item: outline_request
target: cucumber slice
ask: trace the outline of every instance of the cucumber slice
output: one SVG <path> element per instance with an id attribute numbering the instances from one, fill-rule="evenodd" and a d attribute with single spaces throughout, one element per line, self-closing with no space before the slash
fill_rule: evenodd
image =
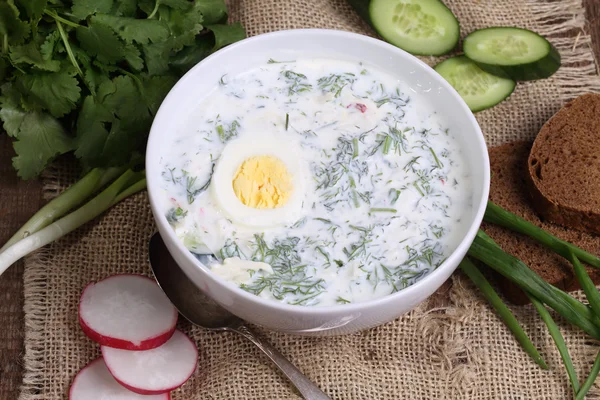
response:
<path id="1" fill-rule="evenodd" d="M 465 55 L 478 64 L 483 70 L 499 76 L 506 77 L 516 80 L 532 80 L 549 77 L 557 71 L 561 64 L 561 56 L 548 40 L 536 33 L 525 29 L 510 27 L 494 27 L 474 31 L 464 39 L 463 46 Z"/>
<path id="2" fill-rule="evenodd" d="M 478 65 L 465 56 L 457 56 L 448 59 L 440 63 L 433 68 L 454 87 L 473 112 L 477 112 L 491 107 L 508 98 L 515 88 L 516 84 L 513 80 L 496 76 L 480 69 Z"/>
<path id="3" fill-rule="evenodd" d="M 367 22 L 388 42 L 414 55 L 442 55 L 451 51 L 459 41 L 459 25 L 458 21 L 451 11 L 439 0 L 348 0 L 363 19 Z"/>

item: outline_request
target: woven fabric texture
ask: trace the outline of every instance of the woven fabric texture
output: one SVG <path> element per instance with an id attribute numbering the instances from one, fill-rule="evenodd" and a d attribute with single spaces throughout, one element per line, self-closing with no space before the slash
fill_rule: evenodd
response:
<path id="1" fill-rule="evenodd" d="M 309 338 L 259 330 L 275 346 L 334 399 L 553 399 L 567 399 L 570 395 L 568 380 L 558 353 L 545 327 L 531 307 L 514 307 L 515 313 L 551 368 L 546 372 L 532 362 L 473 286 L 458 273 L 449 283 L 418 308 L 391 323 L 363 332 L 341 337 Z M 67 398 L 68 388 L 76 373 L 99 354 L 98 347 L 84 336 L 78 326 L 77 305 L 82 288 L 89 282 L 116 273 L 150 273 L 147 256 L 147 241 L 155 229 L 145 192 L 126 200 L 83 228 L 27 258 L 25 273 L 25 374 L 20 400 L 51 400 Z M 600 92 L 600 79 L 597 75 L 589 37 L 584 31 L 584 11 L 580 1 L 504 0 L 447 0 L 447 4 L 460 20 L 462 37 L 472 30 L 489 26 L 518 26 L 531 29 L 547 36 L 560 51 L 563 61 L 561 69 L 550 79 L 519 84 L 510 99 L 476 115 L 490 147 L 513 140 L 533 138 L 543 123 L 567 101 L 585 92 Z M 191 380 L 173 394 L 174 400 L 235 399 L 295 399 L 299 397 L 288 382 L 252 344 L 234 334 L 210 332 L 181 322 L 179 326 L 197 342 L 200 352 L 199 367 Z M 230 0 L 229 4 L 231 21 L 241 21 L 250 36 L 276 30 L 299 28 L 324 28 L 344 30 L 377 36 L 343 0 Z M 599 346 L 577 330 L 562 323 L 563 333 L 580 377 L 586 377 Z M 45 177 L 45 195 L 52 198 L 73 180 L 75 174 L 72 169 L 57 165 Z M 600 398 L 600 389 L 596 384 L 590 392 L 589 398 Z M 433 65 L 442 59 L 422 57 L 423 61 Z"/>

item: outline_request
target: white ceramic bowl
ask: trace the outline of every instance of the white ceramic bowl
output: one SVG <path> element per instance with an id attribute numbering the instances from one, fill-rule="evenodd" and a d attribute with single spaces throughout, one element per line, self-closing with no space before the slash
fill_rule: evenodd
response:
<path id="1" fill-rule="evenodd" d="M 483 135 L 473 115 L 455 90 L 431 68 L 413 56 L 387 43 L 361 35 L 339 31 L 313 29 L 282 31 L 252 37 L 220 50 L 191 69 L 172 89 L 162 104 L 153 122 L 147 147 L 146 164 L 149 198 L 158 229 L 172 255 L 188 276 L 203 290 L 229 311 L 247 321 L 270 329 L 308 335 L 327 335 L 351 333 L 387 322 L 409 311 L 427 298 L 447 280 L 465 255 L 481 223 L 488 196 L 490 176 L 488 155 Z M 361 303 L 323 307 L 293 306 L 255 296 L 215 276 L 192 255 L 178 239 L 157 204 L 160 191 L 161 167 L 159 163 L 162 148 L 168 145 L 170 134 L 179 121 L 184 121 L 191 112 L 198 112 L 197 104 L 224 74 L 235 75 L 265 63 L 269 59 L 295 59 L 299 57 L 322 57 L 365 62 L 397 76 L 409 84 L 411 89 L 431 102 L 452 131 L 456 133 L 472 175 L 472 208 L 463 215 L 468 221 L 465 233 L 456 250 L 435 270 L 408 288 L 384 297 Z"/>

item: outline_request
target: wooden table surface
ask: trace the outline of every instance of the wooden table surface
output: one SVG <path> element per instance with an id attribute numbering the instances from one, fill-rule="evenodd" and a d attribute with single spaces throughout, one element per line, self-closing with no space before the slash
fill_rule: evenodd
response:
<path id="1" fill-rule="evenodd" d="M 23 307 L 23 265 L 20 261 L 0 277 L 0 400 L 8 400 L 17 399 L 22 378 L 22 357 L 24 350 L 23 342 L 24 332 Z M 14 154 L 8 136 L 0 132 L 0 244 L 2 244 L 43 204 L 41 194 L 41 185 L 38 181 L 22 182 L 16 175 L 11 165 L 11 159 Z M 593 38 L 594 50 L 597 60 L 600 60 L 600 0 L 583 0 L 586 5 L 588 23 L 586 28 Z"/>

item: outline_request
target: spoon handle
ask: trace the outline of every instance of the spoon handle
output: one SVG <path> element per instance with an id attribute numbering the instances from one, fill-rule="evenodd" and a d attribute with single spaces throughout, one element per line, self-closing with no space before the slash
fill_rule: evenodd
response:
<path id="1" fill-rule="evenodd" d="M 246 338 L 256 345 L 260 349 L 272 360 L 289 379 L 303 396 L 307 400 L 332 400 L 323 392 L 277 350 L 247 327 L 243 325 L 235 328 L 229 328 L 233 331 L 238 333 Z"/>

